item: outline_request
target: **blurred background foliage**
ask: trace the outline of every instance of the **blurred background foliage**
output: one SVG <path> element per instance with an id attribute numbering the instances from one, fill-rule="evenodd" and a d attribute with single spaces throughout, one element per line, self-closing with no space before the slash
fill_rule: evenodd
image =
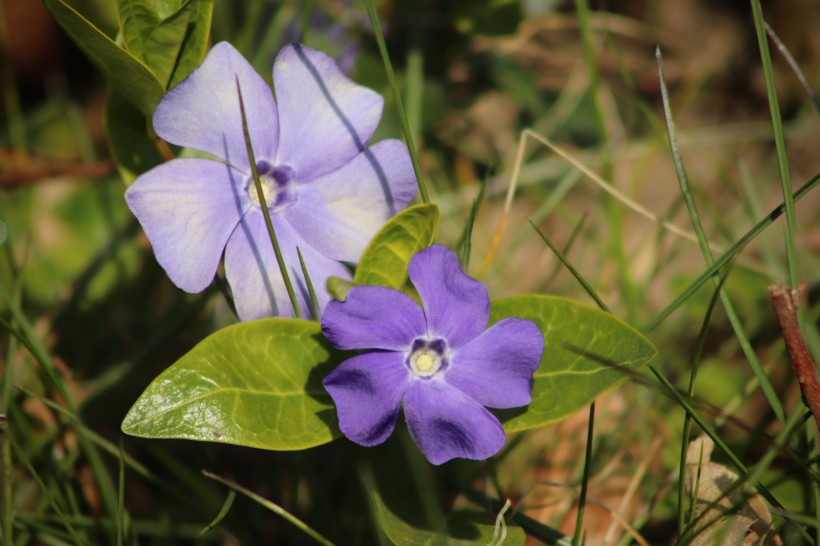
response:
<path id="1" fill-rule="evenodd" d="M 8 297 L 1 303 L 0 360 L 3 364 L 2 409 L 11 424 L 15 544 L 112 543 L 116 521 L 105 491 L 116 491 L 122 451 L 135 461 L 123 474 L 129 544 L 298 544 L 310 539 L 248 498 L 237 498 L 223 522 L 199 539 L 195 535 L 220 512 L 228 490 L 199 474 L 202 468 L 228 477 L 283 506 L 338 544 L 374 544 L 383 539 L 374 522 L 355 460 L 367 461 L 401 493 L 439 483 L 431 493 L 444 507 L 466 503 L 448 478 L 512 500 L 518 511 L 569 534 L 573 533 L 588 413 L 513 439 L 511 448 L 495 464 L 462 463 L 447 470 L 426 468 L 427 481 L 404 470 L 409 456 L 398 439 L 368 451 L 343 440 L 298 454 L 263 452 L 230 446 L 123 438 L 118 427 L 128 408 L 154 377 L 212 331 L 233 321 L 216 285 L 200 296 L 181 293 L 165 277 L 122 197 L 125 186 L 108 151 L 105 122 L 105 81 L 37 0 L 0 0 L 0 283 Z M 765 85 L 749 2 L 729 0 L 614 0 L 594 2 L 584 23 L 574 2 L 550 0 L 384 0 L 377 5 L 432 195 L 443 211 L 439 242 L 456 245 L 480 187 L 486 187 L 472 236 L 472 274 L 478 275 L 501 213 L 522 130 L 528 127 L 560 145 L 635 201 L 672 223 L 691 229 L 668 148 L 654 49 L 661 46 L 683 159 L 710 243 L 724 250 L 782 200 Z M 590 300 L 534 233 L 528 217 L 565 252 L 616 314 L 638 327 L 646 324 L 706 268 L 697 245 L 672 235 L 612 199 L 565 161 L 532 141 L 527 147 L 518 192 L 499 251 L 483 278 L 495 298 L 522 292 L 544 292 Z M 584 537 L 590 545 L 628 541 L 632 529 L 653 544 L 672 544 L 683 412 L 647 374 L 599 399 Z M 815 97 L 820 76 L 820 5 L 813 0 L 763 1 L 764 16 L 807 79 L 808 89 L 776 47 L 771 48 L 792 178 L 795 188 L 820 172 L 820 130 Z M 706 339 L 697 391 L 700 410 L 744 460 L 756 461 L 767 448 L 779 425 L 755 382 L 721 306 L 717 306 Z M 755 240 L 735 262 L 725 285 L 754 349 L 787 408 L 801 402 L 765 286 L 786 276 L 782 229 L 778 223 Z M 307 45 L 330 52 L 354 80 L 385 95 L 386 109 L 374 141 L 401 134 L 394 104 L 365 11 L 358 2 L 314 0 L 310 5 Z M 215 2 L 211 43 L 230 40 L 269 82 L 273 58 L 283 44 L 301 39 L 305 2 Z M 662 352 L 656 365 L 685 390 L 694 349 L 714 288 L 708 283 L 648 335 Z M 817 329 L 820 287 L 820 197 L 815 190 L 798 204 L 797 244 L 801 277 L 807 284 L 806 337 L 813 354 L 820 355 Z M 816 508 L 805 467 L 779 456 L 765 479 L 788 509 L 812 515 Z M 115 1 L 76 0 L 69 3 L 113 39 L 119 31 Z M 65 392 L 57 388 L 10 329 L 35 337 L 51 357 Z M 584 57 L 582 31 L 590 30 L 595 75 Z M 804 437 L 794 448 L 813 453 Z M 97 464 L 86 443 L 102 450 Z"/>

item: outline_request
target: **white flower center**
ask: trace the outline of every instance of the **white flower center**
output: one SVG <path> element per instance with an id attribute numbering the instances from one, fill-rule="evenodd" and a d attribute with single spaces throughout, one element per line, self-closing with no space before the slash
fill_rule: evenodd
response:
<path id="1" fill-rule="evenodd" d="M 424 378 L 428 378 L 438 373 L 447 366 L 447 360 L 445 356 L 446 350 L 446 343 L 442 340 L 432 340 L 418 339 L 414 341 L 409 357 L 406 362 L 415 376 Z"/>
<path id="2" fill-rule="evenodd" d="M 278 212 L 295 204 L 297 200 L 297 195 L 294 170 L 290 166 L 284 165 L 273 165 L 264 159 L 257 163 L 257 171 L 260 183 L 262 196 L 268 209 L 272 212 Z M 249 198 L 254 205 L 261 207 L 259 193 L 253 177 L 249 176 L 246 180 L 246 190 Z"/>
<path id="3" fill-rule="evenodd" d="M 271 199 L 271 194 L 275 194 L 275 190 L 272 190 L 276 182 L 272 177 L 265 175 L 260 175 L 260 184 L 265 202 L 268 206 L 272 206 Z M 251 179 L 251 182 L 248 186 L 248 193 L 250 198 L 255 205 L 261 206 L 261 204 L 258 191 L 255 183 Z"/>

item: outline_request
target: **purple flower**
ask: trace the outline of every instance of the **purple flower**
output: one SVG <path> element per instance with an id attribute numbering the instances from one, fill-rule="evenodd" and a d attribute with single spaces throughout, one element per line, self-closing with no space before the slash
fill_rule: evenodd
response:
<path id="1" fill-rule="evenodd" d="M 143 174 L 125 192 L 127 203 L 142 225 L 159 262 L 175 285 L 188 292 L 201 292 L 212 282 L 224 250 L 226 274 L 241 321 L 274 315 L 292 316 L 293 312 L 274 255 L 252 177 L 243 131 L 236 81 L 238 77 L 244 103 L 248 129 L 271 220 L 303 312 L 310 310 L 308 290 L 295 251 L 300 248 L 322 309 L 330 298 L 324 287 L 328 276 L 351 277 L 343 262 L 357 262 L 368 241 L 389 217 L 406 206 L 416 191 L 415 177 L 406 147 L 399 140 L 387 140 L 365 148 L 381 117 L 384 100 L 376 93 L 349 80 L 328 55 L 300 45 L 287 45 L 274 61 L 273 76 L 276 100 L 267 84 L 229 43 L 221 42 L 213 47 L 202 64 L 161 99 L 152 118 L 155 132 L 168 142 L 206 152 L 216 159 L 190 158 L 174 159 Z"/>
<path id="2" fill-rule="evenodd" d="M 322 382 L 336 404 L 341 431 L 351 440 L 367 447 L 384 442 L 393 431 L 402 405 L 410 434 L 427 459 L 436 465 L 454 458 L 485 459 L 498 452 L 505 444 L 505 434 L 499 420 L 485 408 L 513 408 L 530 403 L 532 377 L 541 359 L 544 343 L 540 330 L 533 322 L 517 318 L 504 319 L 485 330 L 490 314 L 489 296 L 484 285 L 463 273 L 454 254 L 443 246 L 434 246 L 414 254 L 408 265 L 409 276 L 421 299 L 423 308 L 406 294 L 389 288 L 373 286 L 353 287 L 344 302 L 330 301 L 322 317 L 322 329 L 325 336 L 336 347 L 346 350 L 366 350 L 341 363 Z"/>

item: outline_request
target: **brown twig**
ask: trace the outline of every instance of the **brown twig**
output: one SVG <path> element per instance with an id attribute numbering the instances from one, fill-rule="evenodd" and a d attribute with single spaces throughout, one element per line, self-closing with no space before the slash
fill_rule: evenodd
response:
<path id="1" fill-rule="evenodd" d="M 799 383 L 804 400 L 811 411 L 816 423 L 820 427 L 820 383 L 817 378 L 815 366 L 799 327 L 797 312 L 800 301 L 805 293 L 805 284 L 801 283 L 798 289 L 787 288 L 783 283 L 777 283 L 769 286 L 768 290 L 774 306 L 776 315 L 782 331 L 785 343 Z"/>

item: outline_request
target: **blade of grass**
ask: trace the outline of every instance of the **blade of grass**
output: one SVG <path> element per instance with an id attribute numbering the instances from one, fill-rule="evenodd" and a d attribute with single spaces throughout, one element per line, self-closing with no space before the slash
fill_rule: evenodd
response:
<path id="1" fill-rule="evenodd" d="M 118 510 L 116 520 L 117 526 L 117 546 L 123 546 L 125 534 L 125 495 L 124 491 L 125 487 L 125 460 L 122 439 L 120 436 L 119 447 L 119 464 L 118 487 Z"/>
<path id="2" fill-rule="evenodd" d="M 281 507 L 248 489 L 232 481 L 207 471 L 203 470 L 202 474 L 207 477 L 224 485 L 244 495 L 253 500 L 272 512 L 278 515 L 309 536 L 317 542 L 326 546 L 335 546 L 331 542 L 300 520 Z"/>
<path id="3" fill-rule="evenodd" d="M 750 0 L 764 75 L 773 129 L 786 215 L 785 241 L 789 276 L 789 286 L 794 289 L 798 288 L 799 278 L 795 240 L 796 228 L 794 201 L 792 195 L 788 159 L 785 144 L 782 122 L 770 55 L 760 0 Z"/>
<path id="4" fill-rule="evenodd" d="M 301 268 L 307 287 L 311 304 L 311 314 L 314 320 L 320 320 L 320 308 L 313 284 L 310 277 L 305 263 L 299 247 L 297 245 L 297 253 Z"/>
<path id="5" fill-rule="evenodd" d="M 423 178 L 417 152 L 406 113 L 402 101 L 391 62 L 384 39 L 374 0 L 364 0 L 369 19 L 373 28 L 374 34 L 382 59 L 398 113 L 404 137 L 408 147 L 419 190 L 423 203 L 429 203 L 429 199 Z"/>
<path id="6" fill-rule="evenodd" d="M 275 234 L 270 215 L 266 202 L 253 151 L 248 128 L 242 92 L 240 86 L 238 75 L 235 75 L 236 86 L 239 102 L 244 137 L 247 152 L 258 200 L 264 217 L 269 236 L 280 272 L 282 276 L 296 318 L 301 316 L 299 305 Z"/>
<path id="7" fill-rule="evenodd" d="M 217 516 L 205 527 L 197 533 L 197 537 L 201 537 L 209 532 L 220 523 L 229 512 L 232 506 L 236 496 L 236 491 L 231 488 Z"/>
<path id="8" fill-rule="evenodd" d="M 818 108 L 817 99 L 812 88 L 803 72 L 794 58 L 769 24 L 764 20 L 764 27 L 769 37 L 774 43 L 795 74 L 810 100 L 810 104 L 816 116 L 820 116 L 820 109 Z"/>
<path id="9" fill-rule="evenodd" d="M 487 176 L 480 183 L 478 195 L 473 199 L 466 225 L 457 245 L 456 246 L 462 246 L 461 266 L 467 272 L 469 265 L 472 242 L 472 236 L 474 221 L 481 203 L 484 197 L 487 183 Z"/>
<path id="10" fill-rule="evenodd" d="M 597 294 L 596 292 L 581 274 L 568 261 L 562 252 L 556 247 L 552 243 L 541 231 L 537 226 L 530 221 L 532 226 L 544 242 L 561 262 L 570 272 L 589 295 L 603 311 L 610 312 L 609 308 Z"/>
<path id="11" fill-rule="evenodd" d="M 589 408 L 587 439 L 582 479 L 575 526 L 575 530 L 572 542 L 573 546 L 579 546 L 581 543 L 581 535 L 583 527 L 583 520 L 587 497 L 587 493 L 592 457 L 592 450 L 595 414 L 595 403 L 593 402 Z"/>
<path id="12" fill-rule="evenodd" d="M 581 218 L 576 224 L 561 252 L 565 257 L 571 249 L 577 237 L 581 232 L 585 224 L 588 217 L 588 213 L 584 213 Z M 559 260 L 553 269 L 542 284 L 542 289 L 545 290 L 555 279 L 560 272 L 560 269 L 563 262 Z"/>
<path id="13" fill-rule="evenodd" d="M 715 262 L 712 252 L 703 229 L 695 203 L 689 187 L 675 133 L 668 91 L 663 71 L 663 64 L 661 52 L 659 46 L 656 50 L 656 56 L 663 104 L 668 136 L 674 162 L 677 177 L 700 248 L 708 267 L 713 266 Z M 774 412 L 781 423 L 785 421 L 785 413 L 782 405 L 771 383 L 768 379 L 745 332 L 728 294 L 721 285 L 720 275 L 716 274 L 713 278 L 715 285 L 719 288 L 720 298 L 734 332 L 747 359 L 760 384 L 762 390 Z"/>
<path id="14" fill-rule="evenodd" d="M 701 361 L 701 357 L 712 315 L 718 301 L 720 290 L 715 288 L 709 303 L 690 360 L 691 371 L 689 380 L 688 393 L 690 399 L 694 398 L 695 385 L 697 375 Z M 685 480 L 686 456 L 688 450 L 691 422 L 691 418 L 687 412 L 684 416 L 683 430 L 681 436 L 681 452 L 678 487 L 678 533 L 682 536 L 686 523 L 684 504 L 685 490 L 684 486 Z M 723 277 L 721 282 L 727 278 Z"/>
<path id="15" fill-rule="evenodd" d="M 743 248 L 783 214 L 785 210 L 785 203 L 781 203 L 755 225 L 724 253 L 677 297 L 651 320 L 640 329 L 645 332 L 649 332 L 655 328 L 707 281 L 715 276 L 719 270 L 729 263 Z M 820 183 L 820 171 L 798 189 L 793 195 L 795 203 L 804 197 Z"/>
<path id="16" fill-rule="evenodd" d="M 19 332 L 11 327 L 9 323 L 0 318 L 0 325 L 7 328 L 25 346 L 40 365 L 40 369 L 44 371 L 50 382 L 60 395 L 69 411 L 75 414 L 77 406 L 72 395 L 60 379 L 57 373 L 55 364 L 49 353 L 35 335 L 33 330 L 21 308 L 9 294 L 4 286 L 0 283 L 0 297 L 19 328 Z M 96 478 L 97 488 L 101 495 L 105 511 L 109 516 L 117 513 L 117 495 L 111 478 L 96 448 L 84 432 L 78 435 L 79 448 L 85 455 Z M 116 541 L 115 535 L 111 535 L 110 542 Z"/>

